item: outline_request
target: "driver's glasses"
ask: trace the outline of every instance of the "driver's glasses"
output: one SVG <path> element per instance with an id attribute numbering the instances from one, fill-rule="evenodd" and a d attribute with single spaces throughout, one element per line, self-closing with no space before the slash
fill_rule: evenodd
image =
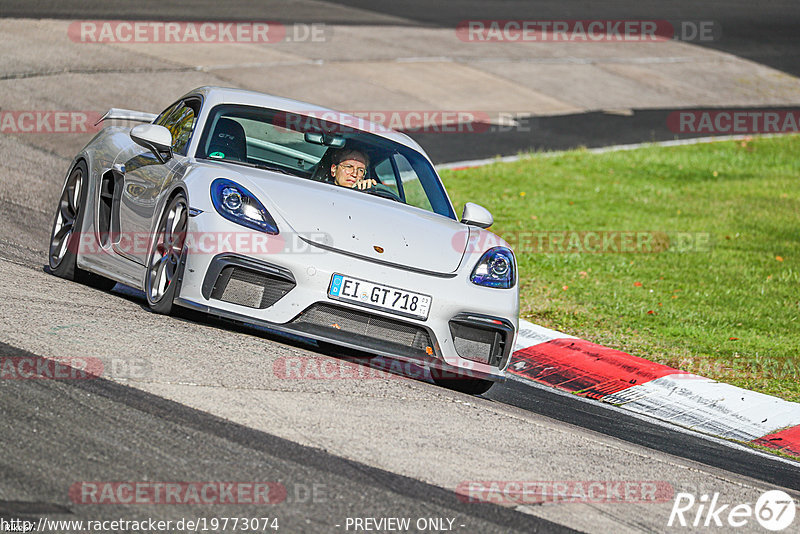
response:
<path id="1" fill-rule="evenodd" d="M 343 169 L 346 173 L 351 175 L 355 174 L 356 178 L 363 178 L 366 174 L 366 167 L 356 167 L 351 164 L 338 164 L 339 167 Z"/>

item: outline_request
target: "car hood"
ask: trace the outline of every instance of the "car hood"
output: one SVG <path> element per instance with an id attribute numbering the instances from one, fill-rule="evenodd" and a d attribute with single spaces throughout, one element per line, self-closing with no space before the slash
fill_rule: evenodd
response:
<path id="1" fill-rule="evenodd" d="M 429 212 L 362 192 L 280 175 L 254 181 L 258 197 L 267 200 L 266 208 L 283 218 L 302 239 L 325 248 L 373 260 L 441 274 L 453 273 L 458 269 L 466 248 L 468 228 L 460 222 Z"/>

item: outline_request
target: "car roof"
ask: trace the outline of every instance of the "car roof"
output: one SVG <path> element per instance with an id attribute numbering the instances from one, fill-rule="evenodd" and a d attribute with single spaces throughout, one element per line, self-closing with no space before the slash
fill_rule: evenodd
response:
<path id="1" fill-rule="evenodd" d="M 347 113 L 305 102 L 263 93 L 241 89 L 213 86 L 203 86 L 186 93 L 182 98 L 199 95 L 204 99 L 204 106 L 208 103 L 208 109 L 221 104 L 236 104 L 260 107 L 301 114 L 309 114 L 318 118 L 323 117 L 331 122 L 338 122 L 350 127 L 363 130 L 373 134 L 396 142 L 411 148 L 423 154 L 428 157 L 420 145 L 407 135 L 384 126 Z"/>

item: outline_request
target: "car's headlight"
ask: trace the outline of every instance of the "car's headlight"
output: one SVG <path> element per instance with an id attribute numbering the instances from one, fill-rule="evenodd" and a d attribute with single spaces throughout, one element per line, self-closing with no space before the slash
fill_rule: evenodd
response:
<path id="1" fill-rule="evenodd" d="M 494 247 L 483 254 L 473 271 L 470 280 L 474 283 L 478 285 L 495 288 L 503 288 L 507 289 L 513 287 L 516 279 L 515 268 L 515 259 L 512 251 L 505 247 Z"/>
<path id="2" fill-rule="evenodd" d="M 279 233 L 276 223 L 267 210 L 252 193 L 242 186 L 228 179 L 218 178 L 211 183 L 211 197 L 213 205 L 219 214 L 231 221 L 252 229 L 275 235 Z"/>

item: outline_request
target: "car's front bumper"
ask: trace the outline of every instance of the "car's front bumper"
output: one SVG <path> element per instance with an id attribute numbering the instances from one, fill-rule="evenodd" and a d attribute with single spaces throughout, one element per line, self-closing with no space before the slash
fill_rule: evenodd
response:
<path id="1" fill-rule="evenodd" d="M 324 249 L 287 236 L 266 236 L 226 221 L 214 213 L 205 212 L 190 219 L 189 236 L 217 236 L 206 240 L 207 247 L 195 240 L 186 255 L 178 304 L 212 314 L 263 325 L 271 328 L 407 361 L 414 361 L 447 372 L 458 371 L 466 376 L 496 380 L 503 379 L 518 326 L 518 289 L 494 289 L 477 286 L 468 280 L 474 265 L 463 265 L 453 275 L 434 275 L 386 265 Z M 427 320 L 413 319 L 328 297 L 328 291 L 333 273 L 339 273 L 432 296 L 432 301 Z M 223 248 L 218 236 L 244 236 L 228 239 Z M 254 249 L 253 236 L 262 246 L 267 239 L 267 246 Z M 488 349 L 485 359 L 480 353 Z"/>

